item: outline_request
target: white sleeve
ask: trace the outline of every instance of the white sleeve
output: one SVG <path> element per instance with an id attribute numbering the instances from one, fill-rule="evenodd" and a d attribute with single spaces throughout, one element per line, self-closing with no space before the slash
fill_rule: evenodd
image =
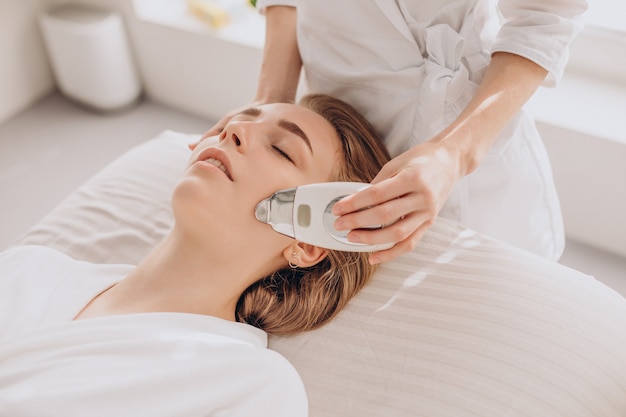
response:
<path id="1" fill-rule="evenodd" d="M 582 29 L 582 15 L 587 8 L 587 2 L 583 0 L 500 0 L 498 4 L 503 20 L 503 24 L 497 36 L 491 52 L 507 52 L 522 56 L 538 64 L 550 73 L 543 85 L 554 86 L 561 77 L 569 55 L 568 47 L 570 43 Z"/>
<path id="2" fill-rule="evenodd" d="M 265 13 L 265 9 L 270 6 L 285 6 L 296 7 L 296 0 L 257 0 L 256 8 L 263 16 Z"/>

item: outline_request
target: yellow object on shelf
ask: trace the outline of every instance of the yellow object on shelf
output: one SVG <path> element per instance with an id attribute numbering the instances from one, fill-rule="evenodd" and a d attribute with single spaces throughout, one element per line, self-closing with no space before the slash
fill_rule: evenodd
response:
<path id="1" fill-rule="evenodd" d="M 214 28 L 220 28 L 230 23 L 230 17 L 228 9 L 223 6 L 222 2 L 213 0 L 187 0 L 188 7 L 192 14 L 193 14 L 207 23 Z"/>

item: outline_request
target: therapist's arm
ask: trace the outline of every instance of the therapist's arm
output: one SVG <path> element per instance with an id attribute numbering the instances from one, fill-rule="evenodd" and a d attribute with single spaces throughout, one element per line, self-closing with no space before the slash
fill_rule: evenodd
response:
<path id="1" fill-rule="evenodd" d="M 334 226 L 339 229 L 350 230 L 377 224 L 391 225 L 372 231 L 352 230 L 347 237 L 353 241 L 373 244 L 389 242 L 398 242 L 392 248 L 372 254 L 370 262 L 377 263 L 391 260 L 410 250 L 414 249 L 426 230 L 433 222 L 458 181 L 478 167 L 500 132 L 533 94 L 547 76 L 547 71 L 530 60 L 517 55 L 502 52 L 494 54 L 485 76 L 474 97 L 454 122 L 431 140 L 410 149 L 387 163 L 373 181 L 374 185 L 335 204 L 333 212 L 341 216 Z"/>
<path id="2" fill-rule="evenodd" d="M 477 168 L 501 131 L 511 119 L 531 97 L 547 76 L 548 72 L 537 64 L 523 57 L 509 53 L 499 52 L 494 54 L 485 76 L 474 97 L 455 121 L 446 129 L 430 141 L 457 148 L 459 153 L 460 167 L 459 177 L 469 174 Z"/>
<path id="3" fill-rule="evenodd" d="M 294 102 L 302 64 L 297 44 L 296 25 L 296 7 L 272 6 L 266 9 L 266 36 L 261 69 L 255 101 L 266 103 L 277 102 Z"/>
<path id="4" fill-rule="evenodd" d="M 202 139 L 219 134 L 228 121 L 237 113 L 246 108 L 274 102 L 294 102 L 302 64 L 297 44 L 296 27 L 296 8 L 285 6 L 270 6 L 265 10 L 266 22 L 266 31 L 262 62 L 257 91 L 254 98 L 246 105 L 230 112 L 219 121 L 204 134 Z"/>

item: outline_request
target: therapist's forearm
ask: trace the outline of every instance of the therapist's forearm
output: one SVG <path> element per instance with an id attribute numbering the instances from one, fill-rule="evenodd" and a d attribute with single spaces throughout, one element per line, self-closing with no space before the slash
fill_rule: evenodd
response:
<path id="1" fill-rule="evenodd" d="M 296 8 L 283 6 L 271 6 L 266 9 L 266 34 L 263 59 L 255 101 L 260 102 L 292 102 L 295 98 L 302 64 L 297 44 L 296 27 Z"/>
<path id="2" fill-rule="evenodd" d="M 547 76 L 547 71 L 530 60 L 514 54 L 500 52 L 493 55 L 492 60 L 483 80 L 474 97 L 455 121 L 447 128 L 433 139 L 433 141 L 446 141 L 456 149 L 460 156 L 460 175 L 467 175 L 477 168 L 499 134 L 509 121 L 529 99 Z"/>

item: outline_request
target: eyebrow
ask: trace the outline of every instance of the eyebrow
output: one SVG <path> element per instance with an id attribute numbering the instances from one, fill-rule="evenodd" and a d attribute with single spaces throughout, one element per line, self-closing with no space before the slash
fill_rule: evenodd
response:
<path id="1" fill-rule="evenodd" d="M 285 130 L 296 135 L 302 139 L 305 143 L 311 152 L 313 153 L 311 142 L 309 138 L 303 130 L 295 123 L 285 119 L 280 119 L 278 122 L 278 126 Z M 254 108 L 249 108 L 242 111 L 238 114 L 247 115 L 253 117 L 258 117 L 262 113 L 261 109 L 253 107 Z"/>
<path id="2" fill-rule="evenodd" d="M 302 138 L 312 153 L 313 151 L 311 143 L 308 137 L 304 131 L 295 123 L 284 119 L 280 119 L 278 123 L 279 127 L 280 127 Z"/>

